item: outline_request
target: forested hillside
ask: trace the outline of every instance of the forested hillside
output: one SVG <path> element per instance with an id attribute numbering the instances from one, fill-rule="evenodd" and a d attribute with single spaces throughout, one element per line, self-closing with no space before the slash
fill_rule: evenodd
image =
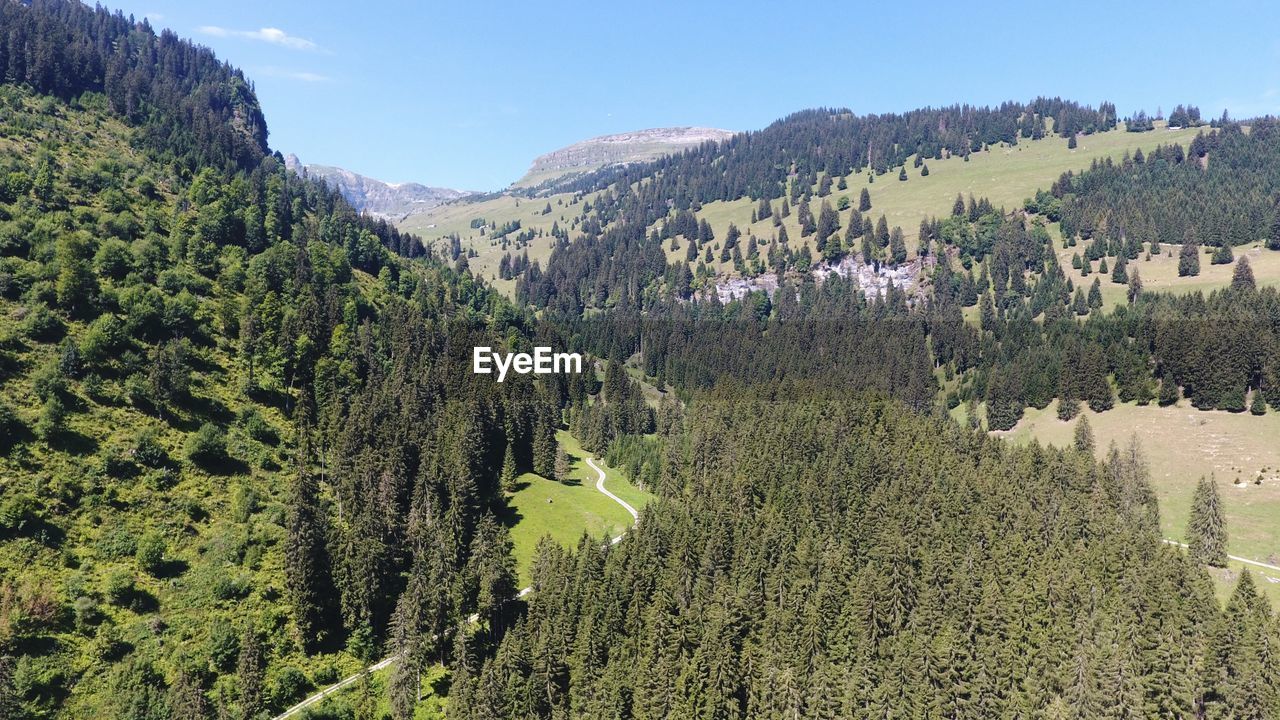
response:
<path id="1" fill-rule="evenodd" d="M 982 718 L 1274 717 L 1280 710 L 1280 626 L 1246 575 L 1223 610 L 1217 606 L 1205 574 L 1180 552 L 1158 542 L 1155 505 L 1140 450 L 1117 450 L 1099 467 L 1088 452 L 1014 449 L 943 420 L 919 417 L 892 403 L 784 385 L 756 392 L 741 387 L 696 404 L 685 430 L 670 437 L 660 484 L 670 495 L 647 513 L 635 534 L 608 552 L 586 543 L 570 554 L 546 545 L 535 561 L 536 579 L 527 614 L 505 637 L 492 658 L 459 657 L 449 717 Z"/>
<path id="2" fill-rule="evenodd" d="M 1275 126 L 1218 121 L 1186 151 L 1176 143 L 1068 174 L 1015 209 L 970 196 L 921 222 L 912 243 L 865 199 L 830 199 L 851 174 L 925 176 L 928 161 L 1056 135 L 1062 143 L 1117 128 L 1116 110 L 1055 99 L 869 117 L 819 109 L 663 160 L 576 177 L 561 197 L 529 199 L 549 221 L 535 230 L 512 217 L 472 220 L 507 252 L 549 235 L 554 248 L 546 263 L 512 254 L 503 266 L 515 303 L 473 275 L 456 235 L 447 258 L 424 252 L 420 239 L 356 212 L 331 188 L 293 173 L 267 145 L 267 126 L 246 77 L 206 49 L 118 14 L 66 0 L 0 3 L 0 521 L 0 718 L 266 719 L 345 677 L 364 690 L 314 716 L 410 720 L 445 702 L 449 718 L 1117 717 L 1263 718 L 1280 716 L 1280 623 L 1247 574 L 1223 608 L 1200 561 L 1223 563 L 1226 543 L 1216 485 L 1197 490 L 1194 557 L 1161 542 L 1157 499 L 1140 446 L 1122 444 L 1097 463 L 1084 424 L 1073 449 L 1011 448 L 980 431 L 1013 427 L 1027 407 L 1106 410 L 1118 402 L 1177 404 L 1267 415 L 1280 408 L 1280 292 L 1255 277 L 1248 261 L 1275 244 Z M 584 476 L 564 447 L 604 458 L 653 501 L 621 541 L 585 536 L 573 551 L 544 539 L 529 565 L 530 593 L 520 595 L 509 527 L 570 516 L 515 502 L 526 474 L 569 492 Z M 525 351 L 535 344 L 585 353 L 594 373 L 505 378 L 472 373 L 473 346 Z M 1165 295 L 1144 290 L 1140 270 L 1174 253 L 1193 277 L 1206 245 L 1234 279 L 1211 294 Z M 755 222 L 795 214 L 804 247 L 790 245 L 781 219 L 767 237 L 712 231 L 704 205 L 749 199 Z M 916 286 L 869 294 L 855 279 L 812 271 L 848 260 L 876 270 L 917 261 L 924 276 Z M 726 303 L 705 289 L 714 261 L 777 276 L 776 292 L 748 291 Z M 380 659 L 379 698 L 361 672 Z M 963 405 L 971 428 L 946 417 Z"/>
<path id="3" fill-rule="evenodd" d="M 0 466 L 0 717 L 248 718 L 283 709 L 307 691 L 383 652 L 394 626 L 402 639 L 419 627 L 431 637 L 478 611 L 498 629 L 515 581 L 504 529 L 494 518 L 504 502 L 498 480 L 505 461 L 517 468 L 550 461 L 566 385 L 510 379 L 502 385 L 469 372 L 472 345 L 528 344 L 539 329 L 472 278 L 423 260 L 418 239 L 359 216 L 333 191 L 292 174 L 265 146 L 266 126 L 243 76 L 204 50 L 116 15 L 72 2 L 1 3 L 0 64 L 15 82 L 0 88 L 0 421 L 5 444 Z"/>

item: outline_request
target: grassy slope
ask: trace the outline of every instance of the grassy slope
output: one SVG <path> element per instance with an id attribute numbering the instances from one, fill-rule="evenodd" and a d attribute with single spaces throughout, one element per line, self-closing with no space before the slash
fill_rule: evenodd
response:
<path id="1" fill-rule="evenodd" d="M 855 208 L 863 187 L 871 194 L 872 209 L 863 215 L 874 221 L 884 214 L 890 227 L 901 226 L 906 237 L 909 251 L 914 251 L 920 221 L 927 217 L 949 215 L 957 193 L 989 198 L 995 207 L 1013 211 L 1038 189 L 1047 189 L 1063 172 L 1085 170 L 1093 160 L 1108 157 L 1118 158 L 1141 147 L 1145 152 L 1162 143 L 1188 143 L 1200 129 L 1158 130 L 1147 133 L 1130 133 L 1119 129 L 1080 137 L 1078 149 L 1068 150 L 1066 140 L 1053 135 L 1037 141 L 1021 140 L 1017 146 L 992 146 L 988 151 L 971 154 L 969 163 L 959 157 L 926 160 L 930 174 L 925 178 L 907 162 L 908 181 L 899 181 L 896 169 L 869 182 L 869 174 L 847 176 L 848 190 L 834 190 L 826 200 L 834 207 L 841 196 L 846 194 Z M 698 216 L 707 218 L 717 238 L 723 238 L 731 221 L 746 235 L 754 234 L 764 240 L 776 234 L 772 218 L 752 224 L 751 215 L 756 204 L 747 199 L 728 202 L 715 202 L 705 205 Z M 784 222 L 792 248 L 798 249 L 802 241 L 795 208 Z M 816 219 L 822 200 L 815 197 L 810 205 Z M 721 264 L 717 257 L 714 265 L 724 273 L 732 269 L 731 263 Z M 669 257 L 684 259 L 684 250 L 668 251 Z M 850 211 L 840 212 L 841 226 L 845 227 Z M 811 237 L 803 241 L 813 250 Z"/>
<path id="2" fill-rule="evenodd" d="M 595 489 L 597 474 L 586 464 L 585 459 L 590 456 L 568 432 L 560 431 L 557 437 L 571 459 L 570 483 L 562 483 L 546 479 L 533 473 L 525 473 L 519 478 L 520 488 L 511 498 L 514 524 L 510 531 L 521 587 L 530 583 L 529 568 L 535 547 L 541 538 L 548 535 L 565 547 L 574 546 L 585 532 L 593 537 L 616 537 L 630 527 L 633 518 L 619 505 Z M 652 495 L 633 486 L 617 471 L 596 460 L 606 475 L 606 487 L 638 510 L 652 499 Z"/>
<path id="3" fill-rule="evenodd" d="M 116 640 L 139 651 L 156 646 L 156 627 L 165 627 L 166 652 L 199 657 L 219 626 L 239 629 L 242 617 L 285 617 L 282 581 L 283 497 L 291 454 L 288 422 L 276 407 L 248 402 L 238 390 L 242 379 L 230 347 L 197 341 L 192 346 L 190 394 L 165 422 L 125 400 L 124 377 L 105 373 L 99 390 L 91 392 L 80 379 L 68 382 L 69 432 L 49 443 L 29 438 L 0 459 L 0 501 L 24 494 L 59 497 L 59 502 L 41 508 L 53 529 L 43 542 L 23 534 L 0 541 L 0 592 L 24 599 L 0 613 L 0 627 L 45 598 L 68 605 L 85 598 L 101 613 L 101 620 L 79 627 L 69 619 L 52 638 L 64 652 L 46 660 L 66 678 L 54 692 L 68 693 L 63 713 L 68 717 L 102 717 L 109 663 L 101 659 Z M 0 156 L 33 157 L 37 147 L 52 151 L 64 179 L 111 163 L 117 166 L 134 209 L 173 213 L 166 170 L 148 163 L 130 144 L 132 131 L 102 111 L 71 107 L 42 98 L 24 97 L 24 106 L 0 138 Z M 33 371 L 58 356 L 58 345 L 25 339 L 20 325 L 28 306 L 24 300 L 0 299 L 0 341 L 6 361 L 0 396 L 30 428 L 41 410 L 33 385 Z M 184 442 L 206 420 L 228 427 L 229 450 L 237 460 L 213 474 L 182 460 Z M 143 429 L 158 431 L 174 474 L 144 468 L 134 477 L 114 476 L 103 468 L 109 457 L 127 456 Z M 295 651 L 271 662 L 296 666 L 317 684 L 360 667 L 346 652 L 305 657 Z M 160 532 L 166 543 L 164 570 L 153 576 L 141 570 L 128 547 L 147 530 Z M 251 439 L 231 421 L 251 405 L 283 436 L 276 447 Z M 72 184 L 60 185 L 74 213 L 104 213 L 100 195 Z M 112 604 L 104 596 L 112 576 L 130 577 L 136 589 L 134 603 Z M 158 196 L 148 203 L 137 194 L 137 181 L 144 175 L 157 180 Z M 201 298 L 196 318 L 203 326 L 213 327 L 212 298 Z M 67 318 L 66 336 L 77 340 L 85 333 L 86 323 Z M 102 277 L 105 292 L 114 285 Z"/>
<path id="4" fill-rule="evenodd" d="M 855 206 L 862 187 L 871 192 L 873 206 L 869 214 L 873 221 L 885 213 L 891 227 L 902 226 L 912 251 L 921 218 L 948 215 L 957 193 L 989 198 L 996 207 L 1015 208 L 1038 189 L 1050 186 L 1064 171 L 1086 169 L 1095 158 L 1120 157 L 1139 148 L 1149 150 L 1159 143 L 1188 143 L 1200 129 L 1167 130 L 1162 128 L 1150 133 L 1127 133 L 1123 129 L 1081 137 L 1078 149 L 1068 150 L 1064 139 L 1051 136 L 1038 141 L 1022 140 L 1016 147 L 994 146 L 987 151 L 972 154 L 969 163 L 958 157 L 926 161 L 931 175 L 923 177 L 908 163 L 908 182 L 898 181 L 896 170 L 869 181 L 867 174 L 847 176 L 848 190 L 834 190 L 828 200 L 834 206 L 841 195 L 847 195 Z M 497 266 L 504 250 L 468 225 L 476 217 L 500 224 L 519 218 L 524 228 L 550 229 L 553 220 L 566 228 L 581 211 L 581 204 L 572 204 L 572 194 L 557 194 L 548 198 L 520 199 L 504 195 L 477 202 L 462 201 L 445 205 L 403 221 L 401 228 L 422 235 L 429 243 L 439 247 L 437 240 L 455 232 L 461 237 L 464 248 L 474 249 L 480 256 L 471 260 L 472 269 L 510 295 L 515 283 L 496 279 Z M 710 222 L 717 238 L 723 238 L 731 221 L 747 235 L 754 234 L 763 242 L 777 233 L 771 219 L 750 223 L 754 202 L 743 200 L 709 203 L 697 214 Z M 529 248 L 529 258 L 545 263 L 551 248 L 550 238 L 538 238 Z M 798 249 L 802 241 L 794 209 L 784 222 L 792 247 Z M 684 260 L 685 252 L 683 240 L 675 250 L 667 246 L 669 260 Z M 732 272 L 732 263 L 719 263 L 718 252 L 711 266 L 723 273 Z M 549 199 L 554 210 L 550 215 L 540 215 Z M 816 216 L 822 200 L 815 198 L 811 206 Z M 846 223 L 849 211 L 841 213 L 842 226 Z"/>
<path id="5" fill-rule="evenodd" d="M 1214 265 L 1210 263 L 1211 252 L 1206 250 L 1201 259 L 1201 270 L 1198 276 L 1178 277 L 1178 246 L 1165 246 L 1161 255 L 1145 260 L 1145 253 L 1136 261 L 1130 261 L 1130 267 L 1137 267 L 1145 290 L 1151 292 L 1191 293 L 1199 291 L 1206 294 L 1229 285 L 1236 264 Z M 1113 283 L 1110 274 L 1099 276 L 1097 270 L 1100 264 L 1095 260 L 1092 275 L 1085 277 L 1071 266 L 1073 254 L 1084 252 L 1082 246 L 1058 250 L 1059 262 L 1076 285 L 1082 285 L 1087 289 L 1095 276 L 1100 277 L 1104 306 L 1108 309 L 1127 303 L 1127 285 Z M 1280 286 L 1280 252 L 1266 250 L 1260 243 L 1233 248 L 1236 259 L 1247 257 L 1259 286 Z M 1108 268 L 1114 268 L 1115 257 L 1107 257 Z M 967 309 L 976 317 L 976 307 Z"/>
<path id="6" fill-rule="evenodd" d="M 1122 444 L 1135 434 L 1144 448 L 1151 471 L 1151 479 L 1160 503 L 1162 532 L 1166 538 L 1184 541 L 1192 494 L 1200 476 L 1214 476 L 1224 501 L 1231 554 L 1280 566 L 1280 442 L 1280 413 L 1273 411 L 1262 417 L 1218 411 L 1198 411 L 1184 402 L 1167 408 L 1122 404 L 1102 414 L 1085 410 L 1098 443 L 1098 457 L 1104 456 L 1111 441 Z M 1071 445 L 1076 421 L 1062 422 L 1056 418 L 1056 401 L 1043 410 L 1029 409 L 1016 427 L 1003 435 L 1014 443 L 1023 444 L 1035 439 L 1044 444 L 1062 447 Z M 1280 602 L 1280 583 L 1261 582 L 1273 598 Z M 1280 573 L 1251 568 L 1253 572 L 1280 579 Z M 1252 484 L 1261 473 L 1262 485 Z"/>
<path id="7" fill-rule="evenodd" d="M 460 201 L 439 206 L 425 213 L 414 215 L 400 224 L 400 229 L 420 235 L 429 247 L 442 251 L 448 249 L 448 242 L 443 239 L 455 233 L 460 237 L 463 248 L 473 250 L 479 255 L 469 260 L 471 271 L 508 296 L 514 293 L 514 281 L 500 279 L 497 275 L 499 264 L 504 252 L 510 252 L 514 257 L 525 251 L 514 248 L 514 242 L 504 251 L 499 242 L 469 226 L 473 219 L 481 218 L 500 227 L 510 221 L 519 220 L 522 226 L 520 231 L 511 233 L 511 237 L 530 229 L 543 231 L 543 237 L 535 238 L 527 248 L 530 261 L 538 261 L 545 268 L 554 240 L 548 235 L 554 222 L 562 228 L 571 230 L 571 238 L 578 235 L 572 228 L 573 220 L 582 214 L 583 201 L 575 202 L 573 194 L 558 194 L 546 198 L 528 199 L 505 195 L 496 196 L 480 201 Z M 549 201 L 554 212 L 546 215 L 541 214 Z M 585 197 L 586 202 L 595 198 L 593 194 Z"/>

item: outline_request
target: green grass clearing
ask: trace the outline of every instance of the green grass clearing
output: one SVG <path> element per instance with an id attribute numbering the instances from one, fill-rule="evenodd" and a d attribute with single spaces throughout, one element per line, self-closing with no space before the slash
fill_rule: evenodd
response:
<path id="1" fill-rule="evenodd" d="M 537 542 L 546 535 L 565 547 L 575 546 L 584 532 L 593 537 L 617 537 L 632 525 L 632 517 L 619 505 L 595 489 L 596 473 L 584 462 L 589 455 L 567 431 L 559 431 L 557 437 L 571 459 L 570 482 L 564 483 L 549 480 L 533 473 L 523 473 L 518 480 L 519 488 L 510 498 L 514 522 L 510 530 L 520 587 L 527 587 L 532 579 L 528 573 Z M 654 498 L 651 494 L 632 485 L 616 470 L 608 467 L 600 460 L 594 461 L 606 473 L 606 487 L 638 510 Z"/>

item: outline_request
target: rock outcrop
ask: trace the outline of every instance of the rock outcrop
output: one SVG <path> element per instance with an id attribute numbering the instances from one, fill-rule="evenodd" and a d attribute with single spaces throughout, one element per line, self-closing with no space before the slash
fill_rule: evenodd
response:
<path id="1" fill-rule="evenodd" d="M 594 170 L 605 166 L 650 160 L 710 141 L 722 141 L 736 134 L 731 131 L 701 127 L 675 127 L 650 129 L 596 137 L 550 152 L 535 158 L 524 178 L 517 182 L 517 186 L 537 185 L 560 176 Z"/>

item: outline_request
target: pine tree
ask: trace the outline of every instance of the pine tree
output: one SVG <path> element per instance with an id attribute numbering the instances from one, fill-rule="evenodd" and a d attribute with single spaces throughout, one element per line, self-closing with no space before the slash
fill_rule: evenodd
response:
<path id="1" fill-rule="evenodd" d="M 1101 291 L 1100 279 L 1095 277 L 1088 294 L 1088 304 L 1091 309 L 1100 309 L 1103 305 L 1103 299 Z"/>
<path id="2" fill-rule="evenodd" d="M 1116 258 L 1116 262 L 1112 274 L 1112 282 L 1116 284 L 1128 284 L 1130 278 L 1126 267 L 1127 263 L 1124 255 L 1121 255 Z"/>
<path id="3" fill-rule="evenodd" d="M 1127 296 L 1130 303 L 1135 302 L 1142 293 L 1143 287 L 1139 272 L 1139 268 L 1135 265 L 1129 272 L 1129 276 Z"/>
<path id="4" fill-rule="evenodd" d="M 952 209 L 952 217 L 960 217 L 965 215 L 965 202 L 962 194 L 958 193 Z"/>
<path id="5" fill-rule="evenodd" d="M 1251 290 L 1256 289 L 1256 284 L 1253 272 L 1251 266 L 1247 257 L 1241 257 L 1234 267 L 1231 287 L 1236 290 Z"/>
<path id="6" fill-rule="evenodd" d="M 320 503 L 318 483 L 306 467 L 307 446 L 304 440 L 303 448 L 299 453 L 299 467 L 290 491 L 285 544 L 285 586 L 291 604 L 295 628 L 303 648 L 309 652 L 320 646 L 328 636 L 336 616 L 336 608 L 333 603 L 336 593 L 334 589 L 327 539 L 327 525 L 325 513 Z"/>
<path id="7" fill-rule="evenodd" d="M 518 473 L 518 469 L 514 451 L 514 443 L 512 439 L 508 439 L 504 452 L 504 457 L 500 475 L 500 483 L 503 490 L 509 493 L 515 492 L 517 483 Z M 510 433 L 507 438 L 511 438 Z"/>
<path id="8" fill-rule="evenodd" d="M 1163 407 L 1174 405 L 1180 398 L 1180 393 L 1178 385 L 1170 375 L 1166 374 L 1161 380 L 1158 398 L 1158 404 Z"/>
<path id="9" fill-rule="evenodd" d="M 1211 478 L 1201 477 L 1194 493 L 1186 532 L 1189 555 L 1196 562 L 1218 567 L 1225 567 L 1227 559 L 1226 550 L 1227 538 L 1222 505 L 1216 482 Z"/>
<path id="10" fill-rule="evenodd" d="M 864 213 L 870 210 L 872 206 L 869 190 L 867 188 L 863 188 L 860 193 L 859 200 L 858 210 Z"/>
<path id="11" fill-rule="evenodd" d="M 895 226 L 891 233 L 889 246 L 891 259 L 896 264 L 901 264 L 905 262 L 907 258 L 907 251 L 903 232 L 900 227 Z"/>
<path id="12" fill-rule="evenodd" d="M 1081 414 L 1075 425 L 1073 436 L 1073 445 L 1077 451 L 1089 453 L 1093 453 L 1095 448 L 1095 442 L 1094 437 L 1089 420 L 1088 414 Z"/>
<path id="13" fill-rule="evenodd" d="M 255 720 L 264 706 L 263 699 L 265 672 L 265 660 L 260 640 L 257 634 L 252 628 L 247 628 L 242 638 L 236 674 L 239 694 L 239 717 L 243 720 Z"/>
<path id="14" fill-rule="evenodd" d="M 540 418 L 535 423 L 533 443 L 533 458 L 534 472 L 549 479 L 555 479 L 555 458 L 557 445 L 555 435 L 555 429 L 548 418 Z"/>
<path id="15" fill-rule="evenodd" d="M 1266 414 L 1266 403 L 1263 394 L 1260 390 L 1253 390 L 1250 406 L 1250 413 L 1256 416 L 1260 416 Z"/>
<path id="16" fill-rule="evenodd" d="M 564 448 L 563 444 L 557 443 L 554 467 L 554 479 L 562 483 L 567 483 L 570 476 L 570 463 L 568 455 Z"/>
<path id="17" fill-rule="evenodd" d="M 1235 258 L 1230 245 L 1225 242 L 1215 250 L 1211 257 L 1211 264 L 1216 265 L 1231 264 Z"/>
<path id="18" fill-rule="evenodd" d="M 1199 247 L 1196 243 L 1190 242 L 1182 244 L 1179 256 L 1178 273 L 1180 277 L 1198 276 L 1200 271 Z"/>

